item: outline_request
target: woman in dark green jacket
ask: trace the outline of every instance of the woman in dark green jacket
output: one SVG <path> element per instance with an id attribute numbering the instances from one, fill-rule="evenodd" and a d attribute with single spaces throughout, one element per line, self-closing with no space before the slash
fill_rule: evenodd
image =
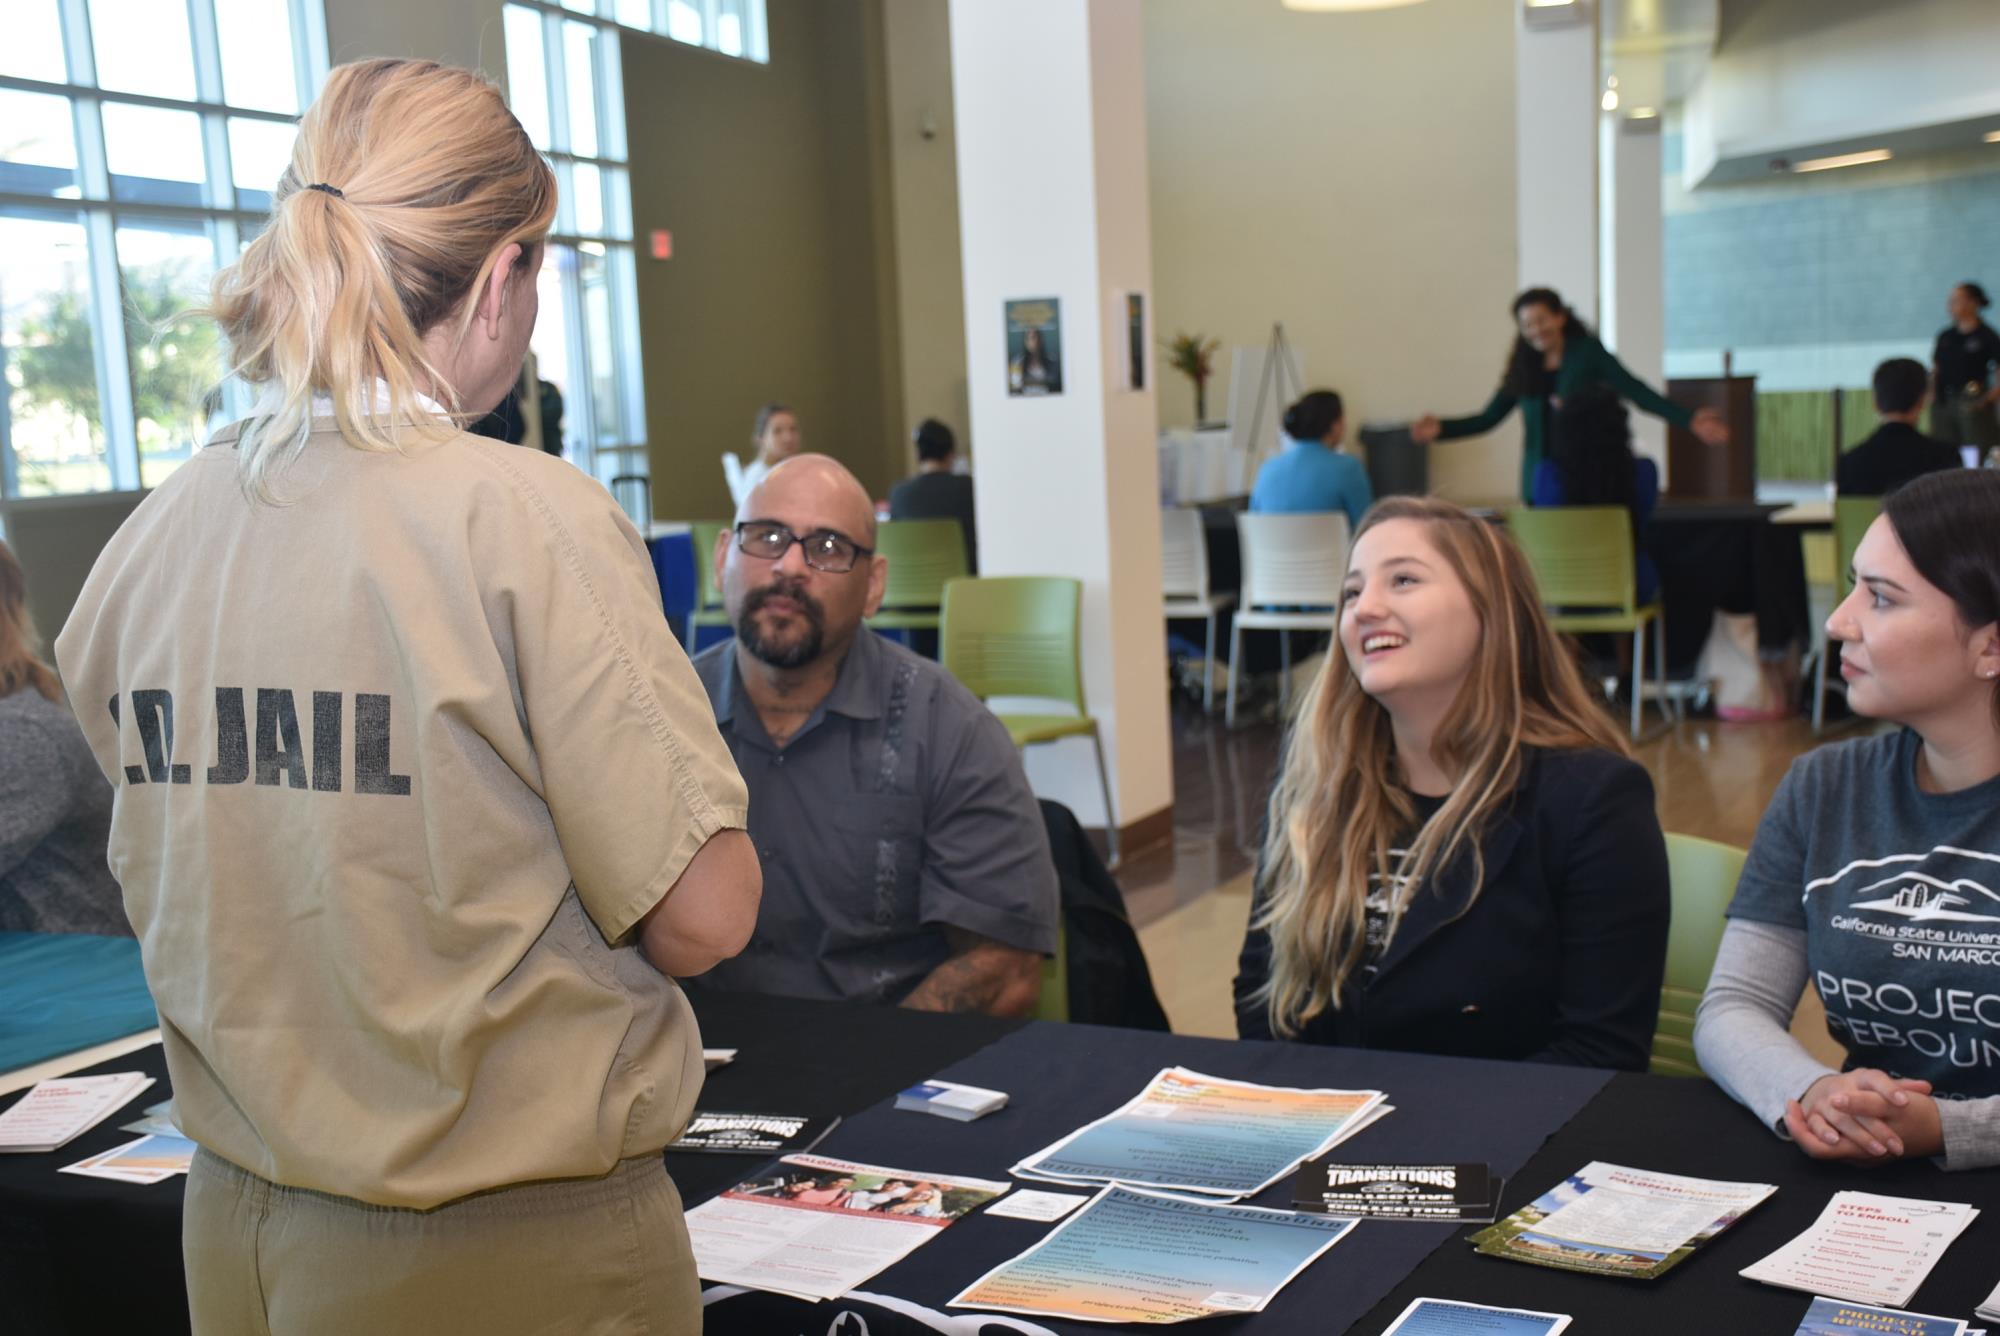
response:
<path id="1" fill-rule="evenodd" d="M 1534 472 L 1544 456 L 1551 413 L 1566 397 L 1589 385 L 1604 384 L 1649 413 L 1690 430 L 1711 446 L 1727 442 L 1729 433 L 1722 417 L 1711 409 L 1692 411 L 1672 402 L 1637 378 L 1607 350 L 1551 289 L 1535 288 L 1522 292 L 1512 304 L 1519 330 L 1502 382 L 1483 411 L 1473 416 L 1443 419 L 1429 413 L 1410 425 L 1411 436 L 1419 445 L 1489 432 L 1518 406 L 1522 409 L 1524 430 L 1521 496 L 1531 496 Z"/>

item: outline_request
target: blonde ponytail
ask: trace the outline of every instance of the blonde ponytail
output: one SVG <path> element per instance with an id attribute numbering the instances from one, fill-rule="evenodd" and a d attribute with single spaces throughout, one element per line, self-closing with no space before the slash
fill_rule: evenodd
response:
<path id="1" fill-rule="evenodd" d="M 515 242 L 529 251 L 517 281 L 533 283 L 537 248 L 555 216 L 555 177 L 490 82 L 471 72 L 426 61 L 379 59 L 337 67 L 302 120 L 290 165 L 278 184 L 271 221 L 236 263 L 216 275 L 209 310 L 231 342 L 232 370 L 261 392 L 238 437 L 239 469 L 247 491 L 268 501 L 273 476 L 302 449 L 311 428 L 314 395 L 329 396 L 339 431 L 356 448 L 390 452 L 411 439 L 432 443 L 449 437 L 465 416 L 456 392 L 426 354 L 424 336 L 447 319 L 457 320 L 457 338 L 469 328 L 480 292 L 500 252 Z M 451 421 L 422 409 L 420 393 L 445 407 Z"/>

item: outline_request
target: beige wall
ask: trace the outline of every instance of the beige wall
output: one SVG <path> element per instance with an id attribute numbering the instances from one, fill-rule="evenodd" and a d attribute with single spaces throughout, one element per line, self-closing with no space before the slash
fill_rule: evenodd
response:
<path id="1" fill-rule="evenodd" d="M 760 66 L 657 39 L 628 36 L 623 43 L 635 228 L 642 241 L 656 227 L 673 232 L 673 259 L 639 259 L 638 291 L 655 514 L 666 519 L 721 517 L 731 509 L 718 458 L 724 449 L 750 454 L 748 435 L 756 407 L 774 398 L 793 404 L 801 414 L 808 447 L 843 458 L 878 497 L 901 472 L 901 453 L 889 406 L 897 383 L 890 231 L 885 206 L 887 163 L 881 77 L 879 0 L 769 0 L 770 66 Z"/>
<path id="2" fill-rule="evenodd" d="M 882 0 L 890 165 L 889 210 L 893 226 L 901 389 L 898 421 L 903 462 L 915 465 L 909 434 L 926 417 L 938 417 L 954 429 L 962 452 L 971 453 L 977 444 L 970 441 L 957 183 L 956 141 L 950 61 L 949 6 L 941 0 Z"/>
<path id="3" fill-rule="evenodd" d="M 505 47 L 502 32 L 502 0 L 325 0 L 330 60 L 334 64 L 382 56 L 430 59 L 484 71 L 505 85 Z"/>
<path id="4" fill-rule="evenodd" d="M 1225 342 L 1208 396 L 1212 416 L 1227 406 L 1228 345 L 1262 345 L 1279 319 L 1307 359 L 1307 379 L 1341 391 L 1351 422 L 1477 410 L 1495 388 L 1511 332 L 1507 311 L 1516 283 L 1513 7 L 1493 0 L 1435 0 L 1410 8 L 1347 14 L 1299 14 L 1273 3 L 1223 5 L 1207 0 L 1147 0 L 1145 6 L 1156 333 L 1200 332 Z M 1511 495 L 1517 490 L 1518 428 L 1513 422 L 1489 438 L 1436 447 L 1432 485 L 1458 497 Z M 1158 393 L 1163 426 L 1187 426 L 1194 416 L 1191 384 L 1162 367 Z"/>

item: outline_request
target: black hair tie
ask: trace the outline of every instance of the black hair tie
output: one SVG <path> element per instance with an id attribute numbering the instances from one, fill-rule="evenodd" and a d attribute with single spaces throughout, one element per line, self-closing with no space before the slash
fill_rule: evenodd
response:
<path id="1" fill-rule="evenodd" d="M 306 186 L 305 189 L 323 192 L 340 199 L 345 199 L 344 192 L 338 188 L 326 183 L 313 183 Z"/>

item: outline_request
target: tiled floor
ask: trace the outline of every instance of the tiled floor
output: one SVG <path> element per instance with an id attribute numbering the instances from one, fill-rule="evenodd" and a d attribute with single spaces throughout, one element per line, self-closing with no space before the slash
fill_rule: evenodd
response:
<path id="1" fill-rule="evenodd" d="M 1130 857 L 1118 877 L 1148 957 L 1157 990 L 1176 1031 L 1233 1037 L 1230 987 L 1249 909 L 1255 847 L 1278 758 L 1279 734 L 1275 725 L 1262 723 L 1234 730 L 1177 704 L 1175 718 L 1175 823 L 1172 843 Z M 1654 778 L 1664 828 L 1747 847 L 1765 806 L 1794 758 L 1818 743 L 1803 720 L 1742 726 L 1708 720 L 1687 722 L 1635 751 Z M 1809 992 L 1793 1030 L 1822 1056 L 1834 1055 L 1815 1000 Z"/>

